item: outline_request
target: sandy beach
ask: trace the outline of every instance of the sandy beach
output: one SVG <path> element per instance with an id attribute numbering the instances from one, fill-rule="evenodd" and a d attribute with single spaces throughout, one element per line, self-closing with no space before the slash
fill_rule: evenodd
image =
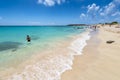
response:
<path id="1" fill-rule="evenodd" d="M 119 59 L 120 53 L 120 35 L 119 33 L 115 33 L 107 30 L 103 28 L 100 28 L 98 34 L 93 35 L 89 41 L 87 43 L 89 44 L 84 48 L 83 53 L 83 54 L 79 56 L 75 56 L 75 57 L 72 68 L 74 69 L 72 69 L 67 71 L 63 73 L 61 80 L 120 80 L 120 68 L 119 70 L 120 64 L 120 57 Z M 112 40 L 116 42 L 109 44 L 108 44 L 105 42 L 109 40 Z M 93 32 L 91 33 L 95 33 L 97 32 Z"/>

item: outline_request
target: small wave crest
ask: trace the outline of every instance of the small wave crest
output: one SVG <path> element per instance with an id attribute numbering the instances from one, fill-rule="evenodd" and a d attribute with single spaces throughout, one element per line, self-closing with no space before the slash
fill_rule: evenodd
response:
<path id="1" fill-rule="evenodd" d="M 90 39 L 89 32 L 87 32 L 80 35 L 82 36 L 74 41 L 72 41 L 74 42 L 70 44 L 72 45 L 68 48 L 71 49 L 73 51 L 74 51 L 75 54 L 73 55 L 78 55 L 82 54 L 82 52 L 83 48 L 87 45 L 86 41 Z"/>

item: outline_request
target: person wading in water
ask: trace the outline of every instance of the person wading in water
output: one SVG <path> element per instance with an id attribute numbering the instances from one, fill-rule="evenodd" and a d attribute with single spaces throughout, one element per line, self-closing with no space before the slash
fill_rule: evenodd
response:
<path id="1" fill-rule="evenodd" d="M 26 38 L 27 42 L 31 42 L 31 39 L 29 35 L 28 34 Z"/>

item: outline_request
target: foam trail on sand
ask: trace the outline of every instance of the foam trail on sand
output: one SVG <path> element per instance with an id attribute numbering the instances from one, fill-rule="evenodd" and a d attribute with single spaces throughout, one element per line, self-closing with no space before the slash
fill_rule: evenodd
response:
<path id="1" fill-rule="evenodd" d="M 81 37 L 76 39 L 76 40 L 72 42 L 70 46 L 67 48 L 66 49 L 68 53 L 64 53 L 64 55 L 61 50 L 61 54 L 51 55 L 46 59 L 44 60 L 39 61 L 34 64 L 29 65 L 25 67 L 25 68 L 21 73 L 17 73 L 13 75 L 13 76 L 8 79 L 9 80 L 60 80 L 61 74 L 67 70 L 69 70 L 73 68 L 71 67 L 73 63 L 74 55 L 80 55 L 82 52 L 83 48 L 87 45 L 86 40 L 89 40 L 90 36 L 89 37 L 89 32 L 84 32 L 86 33 L 81 34 Z"/>
<path id="2" fill-rule="evenodd" d="M 86 41 L 90 39 L 89 32 L 87 32 L 80 35 L 82 36 L 74 41 L 73 42 L 69 48 L 75 52 L 76 54 L 75 55 L 83 54 L 82 53 L 83 48 L 87 45 Z"/>
<path id="3" fill-rule="evenodd" d="M 60 76 L 62 72 L 63 73 L 65 70 L 70 69 L 71 69 L 71 66 L 69 65 L 72 65 L 72 60 L 70 60 L 68 56 L 65 56 L 65 57 L 61 55 L 57 56 L 51 57 L 50 56 L 48 60 L 44 60 L 37 63 L 36 64 L 27 66 L 22 73 L 18 74 L 16 72 L 16 74 L 12 76 L 13 77 L 7 80 L 60 80 Z"/>

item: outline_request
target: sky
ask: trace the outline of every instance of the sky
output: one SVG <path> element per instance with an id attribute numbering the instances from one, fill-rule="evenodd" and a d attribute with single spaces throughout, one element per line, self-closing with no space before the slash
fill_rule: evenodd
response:
<path id="1" fill-rule="evenodd" d="M 120 22 L 120 0 L 0 0 L 0 25 L 58 25 L 75 24 L 94 24 L 99 23 L 116 21 Z"/>

